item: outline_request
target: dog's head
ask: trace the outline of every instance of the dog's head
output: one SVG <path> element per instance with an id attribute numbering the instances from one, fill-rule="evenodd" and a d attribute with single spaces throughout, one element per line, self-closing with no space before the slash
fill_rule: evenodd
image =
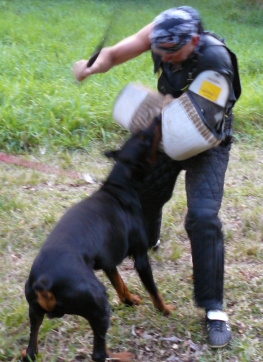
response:
<path id="1" fill-rule="evenodd" d="M 119 150 L 115 150 L 104 153 L 107 158 L 113 158 L 117 162 L 124 163 L 134 168 L 139 168 L 144 167 L 148 164 L 154 163 L 157 157 L 158 147 L 162 136 L 161 129 L 161 116 L 159 116 L 154 118 L 153 122 L 145 129 L 139 131 L 131 136 L 124 144 Z"/>

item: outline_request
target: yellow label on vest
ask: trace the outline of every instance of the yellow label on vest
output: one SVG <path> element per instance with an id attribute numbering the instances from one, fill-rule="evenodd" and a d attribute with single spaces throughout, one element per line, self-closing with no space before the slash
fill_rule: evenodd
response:
<path id="1" fill-rule="evenodd" d="M 202 83 L 200 88 L 199 89 L 199 95 L 213 102 L 215 102 L 220 94 L 221 92 L 221 88 L 218 86 L 206 80 L 205 79 Z"/>

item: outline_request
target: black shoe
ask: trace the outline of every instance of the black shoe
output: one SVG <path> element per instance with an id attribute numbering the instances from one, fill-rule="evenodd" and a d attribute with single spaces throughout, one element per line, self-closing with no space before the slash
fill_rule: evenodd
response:
<path id="1" fill-rule="evenodd" d="M 232 334 L 231 329 L 228 323 L 228 315 L 220 310 L 211 310 L 207 312 L 206 319 L 206 323 L 208 335 L 208 344 L 213 348 L 218 348 L 226 346 L 232 338 Z"/>

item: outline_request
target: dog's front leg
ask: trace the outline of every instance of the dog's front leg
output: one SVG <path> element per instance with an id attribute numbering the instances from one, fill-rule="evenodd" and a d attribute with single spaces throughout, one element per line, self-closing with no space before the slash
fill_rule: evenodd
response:
<path id="1" fill-rule="evenodd" d="M 130 293 L 126 285 L 120 275 L 117 269 L 118 268 L 114 268 L 109 270 L 104 270 L 111 283 L 115 289 L 118 295 L 121 302 L 130 305 L 136 305 L 141 304 L 141 299 L 136 295 Z"/>
<path id="2" fill-rule="evenodd" d="M 137 271 L 142 282 L 146 289 L 149 293 L 153 302 L 155 308 L 164 313 L 164 315 L 168 316 L 172 311 L 176 307 L 169 305 L 165 304 L 165 303 L 161 295 L 158 291 L 157 287 L 154 281 L 153 275 L 150 263 L 147 254 L 143 255 L 145 256 L 136 256 L 134 265 L 136 270 Z"/>

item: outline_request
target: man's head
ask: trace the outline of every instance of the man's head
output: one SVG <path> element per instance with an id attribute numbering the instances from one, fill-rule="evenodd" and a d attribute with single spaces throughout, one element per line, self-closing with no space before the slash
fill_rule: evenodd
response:
<path id="1" fill-rule="evenodd" d="M 181 6 L 181 7 L 169 9 L 161 13 L 154 19 L 153 26 L 150 36 L 151 49 L 155 53 L 159 54 L 164 62 L 180 63 L 187 59 L 193 51 L 199 40 L 199 35 L 202 30 L 201 20 L 198 12 L 194 9 L 188 6 Z"/>

